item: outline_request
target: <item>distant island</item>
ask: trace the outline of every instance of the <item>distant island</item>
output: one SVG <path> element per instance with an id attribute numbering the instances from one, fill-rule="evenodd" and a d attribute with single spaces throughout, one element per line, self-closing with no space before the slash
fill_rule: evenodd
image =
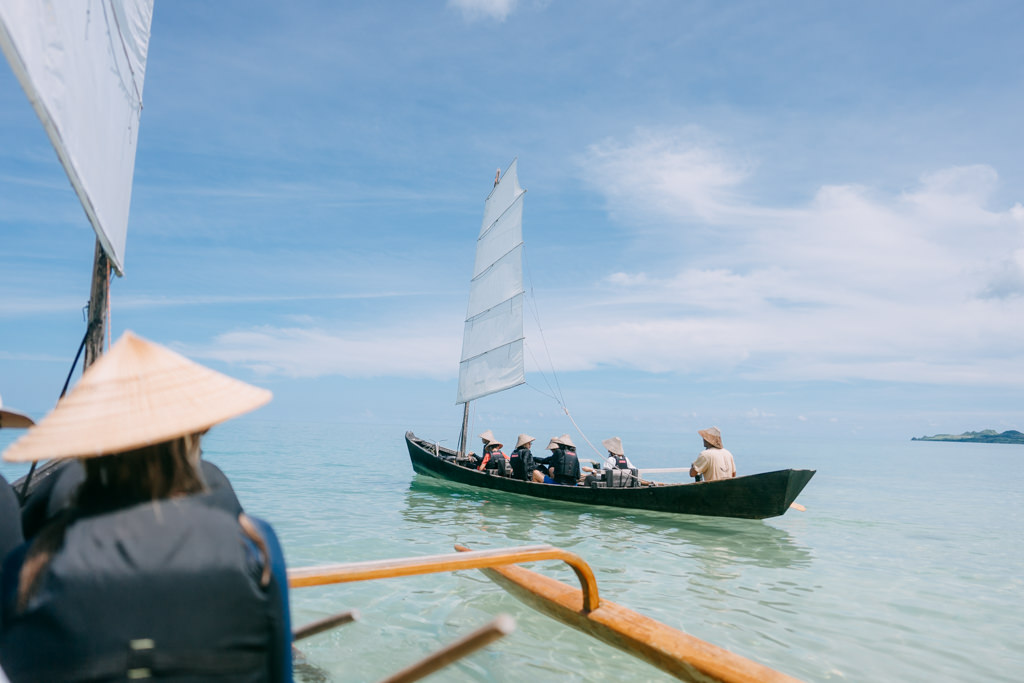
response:
<path id="1" fill-rule="evenodd" d="M 1016 430 L 1008 430 L 1001 433 L 991 429 L 975 432 L 965 432 L 959 435 L 942 434 L 931 436 L 913 437 L 912 440 L 923 441 L 945 441 L 979 443 L 1024 444 L 1024 433 Z"/>

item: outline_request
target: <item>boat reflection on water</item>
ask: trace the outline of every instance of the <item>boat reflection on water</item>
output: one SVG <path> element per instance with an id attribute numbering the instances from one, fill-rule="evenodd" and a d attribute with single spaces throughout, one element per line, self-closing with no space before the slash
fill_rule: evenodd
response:
<path id="1" fill-rule="evenodd" d="M 653 566 L 659 568 L 669 560 L 671 566 L 687 560 L 700 562 L 705 570 L 717 575 L 733 566 L 749 565 L 762 568 L 791 568 L 808 566 L 814 560 L 811 551 L 796 542 L 788 532 L 761 521 L 703 517 L 654 512 L 631 511 L 599 506 L 590 507 L 554 501 L 538 500 L 495 491 L 479 491 L 418 474 L 410 483 L 401 513 L 407 523 L 431 528 L 432 535 L 447 531 L 452 543 L 460 542 L 475 546 L 490 546 L 547 543 L 578 553 L 598 570 L 621 571 L 626 565 L 634 571 L 645 566 L 644 557 L 657 558 Z"/>

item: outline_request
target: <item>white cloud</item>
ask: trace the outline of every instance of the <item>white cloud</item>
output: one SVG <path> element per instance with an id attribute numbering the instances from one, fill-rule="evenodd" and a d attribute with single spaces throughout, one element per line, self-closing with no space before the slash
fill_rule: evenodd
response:
<path id="1" fill-rule="evenodd" d="M 492 19 L 500 22 L 505 20 L 516 7 L 517 0 L 448 0 L 448 6 L 459 10 L 467 21 L 482 19 Z"/>
<path id="2" fill-rule="evenodd" d="M 325 375 L 341 375 L 351 377 L 397 376 L 447 378 L 457 371 L 459 340 L 455 335 L 445 336 L 432 331 L 429 326 L 411 325 L 400 329 L 338 332 L 315 328 L 283 328 L 268 326 L 222 334 L 204 347 L 196 346 L 182 349 L 189 357 L 211 359 L 248 367 L 260 373 L 285 375 L 291 377 L 313 377 Z"/>
<path id="3" fill-rule="evenodd" d="M 741 185 L 756 181 L 751 162 L 737 161 L 694 128 L 673 133 L 645 131 L 629 142 L 606 141 L 592 149 L 587 168 L 619 222 L 636 230 L 629 251 L 641 266 L 621 269 L 563 295 L 542 295 L 541 308 L 558 312 L 544 321 L 544 339 L 527 319 L 527 368 L 550 357 L 559 372 L 611 367 L 720 380 L 739 378 L 777 381 L 872 380 L 988 386 L 1024 383 L 1024 256 L 1024 211 L 1019 204 L 1000 210 L 988 206 L 999 177 L 987 166 L 954 167 L 927 172 L 908 188 L 888 192 L 854 184 L 822 186 L 809 201 L 789 206 L 763 206 L 744 198 Z M 285 328 L 264 327 L 221 335 L 202 355 L 296 377 L 328 374 L 454 377 L 460 340 L 428 323 L 339 332 L 301 323 Z M 703 231 L 696 249 L 688 233 Z"/>
<path id="4" fill-rule="evenodd" d="M 667 214 L 679 217 L 695 217 L 711 219 L 733 211 L 737 205 L 734 194 L 737 187 L 750 173 L 750 165 L 730 158 L 721 151 L 710 137 L 697 128 L 689 127 L 674 131 L 639 130 L 632 141 L 624 144 L 611 138 L 590 146 L 585 163 L 587 179 L 600 191 L 604 193 L 612 210 L 630 214 Z"/>
<path id="5" fill-rule="evenodd" d="M 1008 383 L 1024 380 L 1024 355 L 1015 349 L 1024 329 L 1024 229 L 1020 204 L 1001 211 L 986 206 L 999 180 L 995 169 L 980 165 L 948 168 L 926 173 L 910 190 L 887 194 L 857 185 L 823 186 L 807 204 L 779 208 L 761 206 L 743 199 L 742 186 L 753 179 L 749 161 L 736 161 L 697 130 L 640 132 L 627 142 L 606 141 L 590 150 L 585 173 L 605 196 L 610 212 L 624 225 L 638 228 L 632 249 L 647 251 L 643 272 L 618 272 L 602 281 L 601 303 L 593 303 L 585 313 L 606 319 L 606 334 L 565 345 L 581 368 L 612 364 L 654 371 L 731 372 L 766 379 L 881 379 L 923 382 Z"/>

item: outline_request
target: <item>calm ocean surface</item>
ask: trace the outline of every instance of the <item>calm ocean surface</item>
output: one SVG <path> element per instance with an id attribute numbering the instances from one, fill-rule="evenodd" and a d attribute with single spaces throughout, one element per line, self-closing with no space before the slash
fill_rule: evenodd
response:
<path id="1" fill-rule="evenodd" d="M 415 426 L 268 422 L 251 417 L 216 427 L 204 442 L 205 454 L 229 475 L 245 508 L 276 526 L 291 567 L 449 552 L 457 542 L 479 549 L 548 543 L 579 553 L 595 570 L 601 596 L 806 681 L 1024 681 L 1024 495 L 1024 446 L 916 442 L 727 440 L 741 474 L 792 466 L 819 470 L 798 500 L 808 509 L 765 521 L 729 520 L 560 505 L 440 483 L 412 473 L 402 436 L 408 427 L 427 438 L 450 438 Z M 292 590 L 293 621 L 296 626 L 353 607 L 362 613 L 361 621 L 304 641 L 301 648 L 312 667 L 299 680 L 373 681 L 395 671 L 505 612 L 517 619 L 517 631 L 431 679 L 457 681 L 672 681 L 648 665 L 530 610 L 475 571 Z M 645 456 L 642 440 L 623 435 L 629 455 L 641 467 L 687 466 L 695 453 L 672 453 L 650 444 L 657 456 Z M 575 584 L 572 572 L 557 563 L 538 563 L 532 569 Z M 24 473 L 25 467 L 2 466 L 9 480 Z M 0 448 L 16 436 L 5 432 Z"/>

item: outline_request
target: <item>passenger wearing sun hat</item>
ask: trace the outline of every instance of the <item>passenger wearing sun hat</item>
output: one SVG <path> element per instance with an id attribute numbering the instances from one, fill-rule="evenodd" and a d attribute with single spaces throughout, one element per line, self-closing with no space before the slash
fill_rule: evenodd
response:
<path id="1" fill-rule="evenodd" d="M 625 455 L 621 438 L 617 436 L 602 440 L 602 445 L 606 448 L 609 454 L 604 464 L 604 469 L 633 469 L 634 465 Z"/>
<path id="2" fill-rule="evenodd" d="M 46 525 L 34 539 L 7 555 L 3 576 L 15 578 L 16 587 L 3 595 L 5 620 L 0 638 L 0 661 L 11 680 L 70 680 L 85 671 L 97 679 L 125 679 L 144 671 L 157 678 L 173 675 L 197 680 L 220 676 L 279 681 L 288 679 L 292 667 L 284 559 L 272 529 L 260 520 L 228 511 L 209 497 L 199 466 L 199 439 L 211 426 L 268 403 L 271 393 L 228 377 L 126 332 L 42 421 L 4 451 L 4 460 L 17 462 L 79 458 L 86 472 L 74 508 Z"/>
<path id="3" fill-rule="evenodd" d="M 542 461 L 545 465 L 550 465 L 549 472 L 549 480 L 557 484 L 575 486 L 579 481 L 582 472 L 580 466 L 574 443 L 568 433 L 552 438 L 547 448 L 552 451 L 552 455 Z"/>
<path id="4" fill-rule="evenodd" d="M 520 434 L 517 438 L 516 447 L 510 455 L 510 460 L 513 478 L 519 479 L 525 481 L 543 481 L 543 475 L 539 473 L 535 476 L 536 466 L 532 452 L 530 447 L 535 440 L 534 437 L 524 434 Z"/>
<path id="5" fill-rule="evenodd" d="M 476 469 L 482 471 L 486 469 L 497 470 L 500 475 L 505 476 L 509 476 L 511 472 L 508 455 L 502 451 L 503 444 L 496 440 L 489 429 L 479 436 L 484 442 L 484 455 Z"/>
<path id="6" fill-rule="evenodd" d="M 736 477 L 734 458 L 731 452 L 723 448 L 721 433 L 717 427 L 711 427 L 704 430 L 699 430 L 698 434 L 703 438 L 704 449 L 692 464 L 688 475 L 698 480 L 712 481 Z"/>

